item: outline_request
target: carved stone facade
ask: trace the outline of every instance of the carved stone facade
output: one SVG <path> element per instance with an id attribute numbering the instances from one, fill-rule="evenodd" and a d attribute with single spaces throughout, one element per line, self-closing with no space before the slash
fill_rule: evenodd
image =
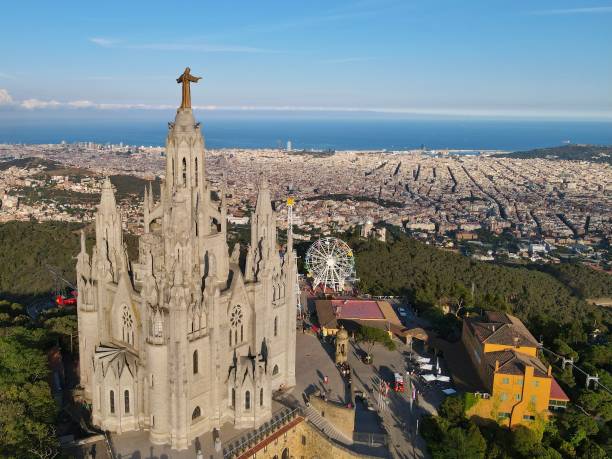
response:
<path id="1" fill-rule="evenodd" d="M 155 200 L 151 189 L 145 190 L 144 207 L 144 234 L 140 237 L 138 260 L 129 260 L 122 232 L 122 222 L 110 181 L 105 181 L 95 223 L 96 241 L 91 256 L 87 252 L 83 235 L 77 264 L 80 377 L 86 399 L 91 400 L 93 423 L 110 432 L 147 429 L 154 444 L 168 444 L 177 449 L 186 449 L 194 437 L 230 422 L 241 428 L 256 427 L 271 417 L 272 392 L 281 386 L 288 387 L 295 385 L 295 337 L 297 269 L 291 233 L 283 253 L 277 247 L 275 216 L 267 183 L 262 181 L 252 221 L 251 241 L 242 270 L 238 244 L 228 253 L 225 194 L 221 192 L 219 201 L 212 199 L 210 186 L 205 177 L 204 139 L 190 108 L 179 108 L 174 123 L 170 123 L 166 144 L 166 173 L 159 200 Z"/>

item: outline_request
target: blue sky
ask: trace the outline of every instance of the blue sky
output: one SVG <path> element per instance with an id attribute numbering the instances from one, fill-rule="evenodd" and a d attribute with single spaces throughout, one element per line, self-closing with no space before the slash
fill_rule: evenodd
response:
<path id="1" fill-rule="evenodd" d="M 612 119 L 612 1 L 589 0 L 575 1 L 416 0 L 202 1 L 32 1 L 5 2 L 0 19 L 0 111 L 14 113 L 88 112 L 168 109 L 178 104 L 180 92 L 174 80 L 188 64 L 203 79 L 193 90 L 194 104 L 211 110 L 254 113 L 258 110 L 347 114 L 362 111 L 392 115 L 596 119 Z"/>

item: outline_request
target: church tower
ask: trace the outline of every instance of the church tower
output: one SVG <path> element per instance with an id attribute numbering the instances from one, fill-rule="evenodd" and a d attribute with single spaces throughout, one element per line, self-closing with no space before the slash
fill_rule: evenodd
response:
<path id="1" fill-rule="evenodd" d="M 177 81 L 183 84 L 183 99 L 167 134 L 165 178 L 157 198 L 151 187 L 145 189 L 143 207 L 144 234 L 140 237 L 137 260 L 129 260 L 123 238 L 121 217 L 110 181 L 105 181 L 96 218 L 96 242 L 90 258 L 83 236 L 77 263 L 79 339 L 81 384 L 85 398 L 92 402 L 92 421 L 101 428 L 115 432 L 147 429 L 154 444 L 168 444 L 177 449 L 186 449 L 195 437 L 229 422 L 239 428 L 256 427 L 270 418 L 272 413 L 272 391 L 295 384 L 295 335 L 297 270 L 291 239 L 282 255 L 278 248 L 275 213 L 271 204 L 271 195 L 267 182 L 261 183 L 252 225 L 246 271 L 240 269 L 238 244 L 230 253 L 227 243 L 227 213 L 224 188 L 219 199 L 213 199 L 211 186 L 205 175 L 205 143 L 199 124 L 193 116 L 189 85 L 199 80 L 187 69 Z"/>

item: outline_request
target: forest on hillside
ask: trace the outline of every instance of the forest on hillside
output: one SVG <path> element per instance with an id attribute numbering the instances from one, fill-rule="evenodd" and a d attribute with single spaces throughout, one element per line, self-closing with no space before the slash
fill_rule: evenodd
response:
<path id="1" fill-rule="evenodd" d="M 528 159 L 539 158 L 548 159 L 571 160 L 596 162 L 612 164 L 612 146 L 600 145 L 581 145 L 570 144 L 555 147 L 541 148 L 525 151 L 511 152 L 499 156 L 504 157 L 523 159 Z"/>
<path id="2" fill-rule="evenodd" d="M 396 233 L 389 243 L 353 238 L 349 242 L 356 255 L 356 266 L 361 292 L 377 295 L 399 295 L 407 297 L 423 317 L 429 318 L 433 329 L 443 338 L 454 340 L 459 338 L 461 322 L 454 314 L 444 314 L 441 305 L 462 306 L 473 314 L 486 310 L 501 310 L 517 315 L 537 338 L 543 340 L 545 347 L 560 355 L 573 358 L 577 365 L 592 375 L 598 374 L 602 384 L 612 389 L 612 311 L 587 303 L 584 299 L 596 296 L 610 296 L 612 292 L 612 276 L 579 264 L 509 266 L 481 262 L 430 246 Z M 554 366 L 554 375 L 573 401 L 565 414 L 553 418 L 549 424 L 533 434 L 528 431 L 510 433 L 494 426 L 477 426 L 462 415 L 436 417 L 425 422 L 423 434 L 429 442 L 429 451 L 435 459 L 457 457 L 458 448 L 470 457 L 503 459 L 511 457 L 588 458 L 606 458 L 612 454 L 610 438 L 612 418 L 612 396 L 602 388 L 586 390 L 584 377 L 569 366 L 563 371 L 557 358 L 547 352 L 540 357 Z"/>

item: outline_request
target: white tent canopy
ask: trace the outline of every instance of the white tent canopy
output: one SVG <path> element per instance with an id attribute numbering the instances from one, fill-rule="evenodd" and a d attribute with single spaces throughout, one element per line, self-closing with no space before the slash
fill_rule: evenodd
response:
<path id="1" fill-rule="evenodd" d="M 429 364 L 421 364 L 420 367 L 421 370 L 426 370 L 430 371 L 433 370 L 433 365 Z"/>
<path id="2" fill-rule="evenodd" d="M 432 374 L 423 374 L 425 375 L 421 375 L 424 380 L 428 382 L 430 382 L 436 380 L 436 376 Z"/>

